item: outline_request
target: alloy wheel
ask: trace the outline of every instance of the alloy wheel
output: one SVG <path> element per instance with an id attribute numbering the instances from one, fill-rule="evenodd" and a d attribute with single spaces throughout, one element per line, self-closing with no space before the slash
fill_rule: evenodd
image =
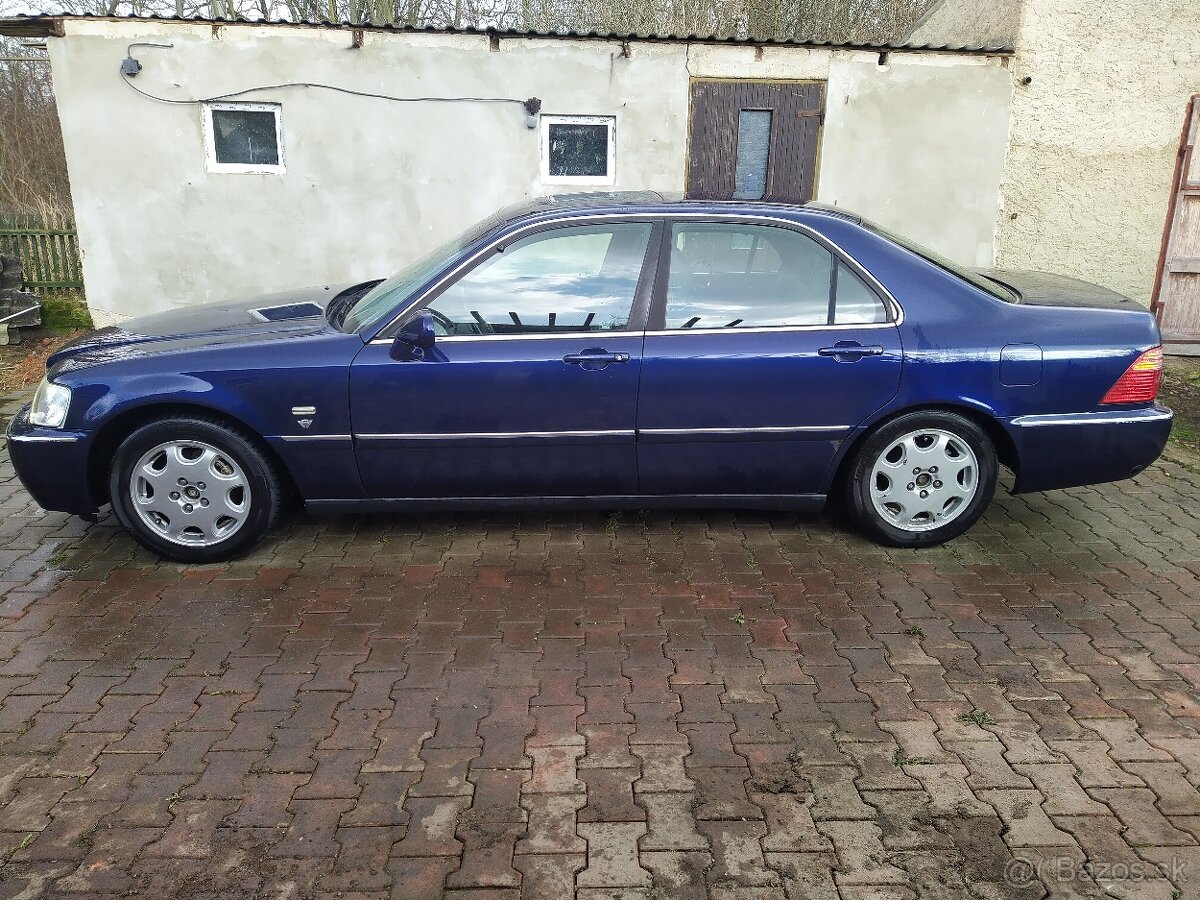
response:
<path id="1" fill-rule="evenodd" d="M 980 469 L 975 453 L 964 439 L 949 431 L 936 428 L 924 428 L 909 432 L 892 441 L 876 458 L 870 474 L 870 498 L 875 511 L 892 526 L 908 532 L 924 532 L 943 526 L 959 517 L 968 507 L 979 489 Z"/>
<path id="2" fill-rule="evenodd" d="M 189 440 L 173 440 L 158 445 L 142 455 L 132 471 L 128 486 L 133 508 L 141 521 L 154 532 L 174 543 L 188 546 L 207 547 L 228 539 L 244 525 L 250 513 L 251 494 L 247 478 L 241 467 L 225 452 L 205 442 Z"/>

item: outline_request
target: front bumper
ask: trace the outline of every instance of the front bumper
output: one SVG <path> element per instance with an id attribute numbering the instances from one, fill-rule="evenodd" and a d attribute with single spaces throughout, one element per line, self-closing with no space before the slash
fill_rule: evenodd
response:
<path id="1" fill-rule="evenodd" d="M 87 433 L 44 428 L 31 425 L 28 420 L 29 407 L 25 406 L 11 421 L 8 432 L 8 450 L 19 480 L 38 505 L 44 509 L 84 515 L 96 512 L 98 505 L 91 489 L 88 468 L 91 435 Z"/>
<path id="2" fill-rule="evenodd" d="M 1121 480 L 1135 476 L 1157 460 L 1165 445 L 1172 427 L 1173 413 L 1166 405 L 1156 404 L 1150 408 L 1050 415 L 1017 416 L 1004 423 L 1017 451 L 1018 471 L 1014 493 L 1050 490 Z"/>

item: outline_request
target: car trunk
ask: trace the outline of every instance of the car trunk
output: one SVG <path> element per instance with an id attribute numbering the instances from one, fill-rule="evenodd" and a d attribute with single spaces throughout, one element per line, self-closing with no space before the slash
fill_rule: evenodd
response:
<path id="1" fill-rule="evenodd" d="M 1020 294 L 1020 303 L 1027 305 L 1131 310 L 1146 309 L 1142 305 L 1127 297 L 1104 287 L 1068 277 L 1039 272 L 994 269 L 978 270 L 979 274 L 1010 288 Z"/>

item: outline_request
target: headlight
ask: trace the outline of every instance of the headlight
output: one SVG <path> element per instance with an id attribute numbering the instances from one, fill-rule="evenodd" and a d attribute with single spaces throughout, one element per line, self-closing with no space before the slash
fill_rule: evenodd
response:
<path id="1" fill-rule="evenodd" d="M 66 420 L 71 398 L 70 388 L 53 383 L 44 377 L 36 391 L 28 419 L 32 425 L 53 428 L 61 428 Z"/>

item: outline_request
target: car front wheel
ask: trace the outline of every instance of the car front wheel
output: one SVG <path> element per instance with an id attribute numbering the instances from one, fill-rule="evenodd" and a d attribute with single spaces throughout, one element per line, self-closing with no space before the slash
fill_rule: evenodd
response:
<path id="1" fill-rule="evenodd" d="M 892 546 L 919 547 L 941 544 L 965 532 L 980 518 L 994 494 L 998 470 L 996 451 L 987 435 L 973 422 L 952 412 L 911 412 L 886 423 L 869 436 L 856 453 L 847 484 L 850 510 L 859 527 L 877 542 Z"/>
<path id="2" fill-rule="evenodd" d="M 271 460 L 246 435 L 219 422 L 202 417 L 180 416 L 149 423 L 135 430 L 118 447 L 111 467 L 109 489 L 113 508 L 119 520 L 139 543 L 161 556 L 186 563 L 205 563 L 225 560 L 251 547 L 271 526 L 281 510 L 281 480 Z"/>

